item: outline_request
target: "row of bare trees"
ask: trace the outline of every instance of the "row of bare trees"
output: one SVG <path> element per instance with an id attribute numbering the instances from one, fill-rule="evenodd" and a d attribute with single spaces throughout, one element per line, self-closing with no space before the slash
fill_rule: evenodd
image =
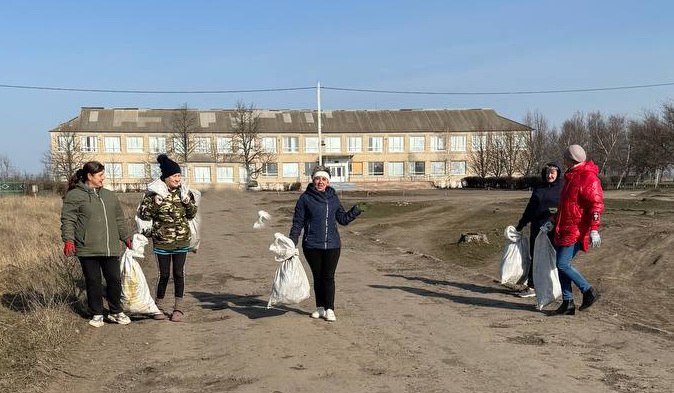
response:
<path id="1" fill-rule="evenodd" d="M 273 162 L 275 158 L 273 153 L 264 149 L 259 132 L 260 114 L 252 103 L 247 105 L 239 100 L 233 115 L 232 128 L 231 152 L 221 152 L 219 147 L 210 148 L 206 154 L 197 146 L 200 142 L 199 136 L 200 122 L 198 111 L 189 108 L 185 103 L 173 113 L 170 123 L 170 133 L 167 138 L 166 153 L 182 165 L 192 162 L 210 162 L 237 163 L 245 167 L 247 184 L 253 179 L 257 178 L 267 163 Z M 64 179 L 69 177 L 87 161 L 95 158 L 93 152 L 88 152 L 82 148 L 77 119 L 60 125 L 58 140 L 58 149 L 52 149 L 45 155 L 43 162 L 56 179 Z M 152 162 L 153 157 L 148 157 L 148 162 Z"/>
<path id="2" fill-rule="evenodd" d="M 600 170 L 600 174 L 616 180 L 616 188 L 620 188 L 628 177 L 637 181 L 651 180 L 657 187 L 663 174 L 674 166 L 674 104 L 665 103 L 659 112 L 646 112 L 640 119 L 629 119 L 622 115 L 606 115 L 600 112 L 592 112 L 588 114 L 576 113 L 564 122 L 560 129 L 551 128 L 546 118 L 539 112 L 529 112 L 522 122 L 533 130 L 528 133 L 486 133 L 473 136 L 473 144 L 469 159 L 472 170 L 480 177 L 494 176 L 535 175 L 548 162 L 561 160 L 564 149 L 571 144 L 578 144 L 584 147 L 589 158 L 595 162 Z"/>

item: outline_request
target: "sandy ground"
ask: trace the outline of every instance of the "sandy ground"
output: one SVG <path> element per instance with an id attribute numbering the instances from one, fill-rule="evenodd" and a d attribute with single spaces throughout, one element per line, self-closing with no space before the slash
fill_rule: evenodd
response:
<path id="1" fill-rule="evenodd" d="M 337 275 L 336 323 L 308 318 L 314 307 L 313 297 L 299 305 L 265 309 L 276 264 L 268 250 L 275 231 L 288 233 L 291 211 L 298 194 L 211 192 L 204 195 L 202 209 L 204 229 L 201 250 L 188 258 L 186 293 L 187 312 L 185 323 L 160 322 L 140 318 L 127 326 L 109 325 L 95 330 L 82 321 L 83 344 L 73 347 L 64 361 L 53 366 L 52 380 L 46 392 L 350 392 L 671 392 L 674 385 L 674 339 L 666 332 L 659 332 L 641 319 L 617 313 L 607 282 L 606 295 L 595 307 L 571 317 L 550 317 L 534 310 L 534 300 L 518 298 L 493 281 L 494 263 L 473 269 L 433 258 L 411 246 L 418 244 L 424 251 L 423 230 L 410 231 L 392 224 L 378 232 L 368 224 L 367 212 L 351 225 L 342 228 L 343 248 Z M 260 208 L 275 215 L 270 227 L 262 230 L 251 229 Z M 441 196 L 460 205 L 469 193 Z M 526 194 L 515 194 L 504 198 L 519 198 L 521 210 Z M 149 263 L 146 272 L 151 282 L 156 271 Z"/>

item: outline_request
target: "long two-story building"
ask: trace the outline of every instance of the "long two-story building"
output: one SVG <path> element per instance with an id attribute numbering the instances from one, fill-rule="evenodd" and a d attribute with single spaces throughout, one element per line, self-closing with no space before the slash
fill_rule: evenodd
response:
<path id="1" fill-rule="evenodd" d="M 372 182 L 394 182 L 399 183 L 432 182 L 450 185 L 473 173 L 469 158 L 474 145 L 487 136 L 514 133 L 521 136 L 532 131 L 527 126 L 501 116 L 491 109 L 400 110 L 334 110 L 321 112 L 321 141 L 318 134 L 318 112 L 314 110 L 257 110 L 259 143 L 274 159 L 266 163 L 256 180 L 262 188 L 279 188 L 295 182 L 307 182 L 312 169 L 319 161 L 319 148 L 321 161 L 331 170 L 333 183 L 365 184 Z M 66 131 L 77 138 L 79 151 L 105 164 L 108 186 L 120 189 L 138 188 L 160 175 L 156 157 L 160 153 L 170 151 L 175 141 L 174 119 L 179 109 L 123 109 L 84 107 L 77 117 L 50 130 L 52 154 L 62 151 L 66 145 L 63 140 Z M 246 182 L 246 172 L 240 161 L 231 159 L 238 149 L 233 143 L 236 110 L 189 110 L 197 123 L 190 135 L 194 148 L 187 163 L 180 161 L 189 183 L 206 187 L 238 187 Z"/>

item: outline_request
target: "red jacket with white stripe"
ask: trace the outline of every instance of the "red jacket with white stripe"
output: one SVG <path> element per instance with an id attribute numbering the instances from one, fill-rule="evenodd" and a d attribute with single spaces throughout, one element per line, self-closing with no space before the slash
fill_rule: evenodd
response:
<path id="1" fill-rule="evenodd" d="M 600 215 L 604 208 L 602 187 L 598 175 L 598 167 L 591 161 L 585 161 L 568 170 L 565 174 L 565 184 L 561 192 L 560 201 L 556 215 L 556 222 L 554 234 L 554 245 L 559 246 L 571 246 L 582 239 L 582 250 L 587 252 L 589 244 L 589 231 L 598 230 L 600 225 Z"/>

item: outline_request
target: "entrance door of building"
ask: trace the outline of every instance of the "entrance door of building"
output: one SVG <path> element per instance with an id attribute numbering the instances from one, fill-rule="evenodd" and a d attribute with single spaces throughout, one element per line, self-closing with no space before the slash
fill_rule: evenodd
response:
<path id="1" fill-rule="evenodd" d="M 330 181 L 338 183 L 343 182 L 348 182 L 348 165 L 345 163 L 332 163 L 330 164 L 326 164 L 326 166 L 330 171 L 331 178 Z"/>

